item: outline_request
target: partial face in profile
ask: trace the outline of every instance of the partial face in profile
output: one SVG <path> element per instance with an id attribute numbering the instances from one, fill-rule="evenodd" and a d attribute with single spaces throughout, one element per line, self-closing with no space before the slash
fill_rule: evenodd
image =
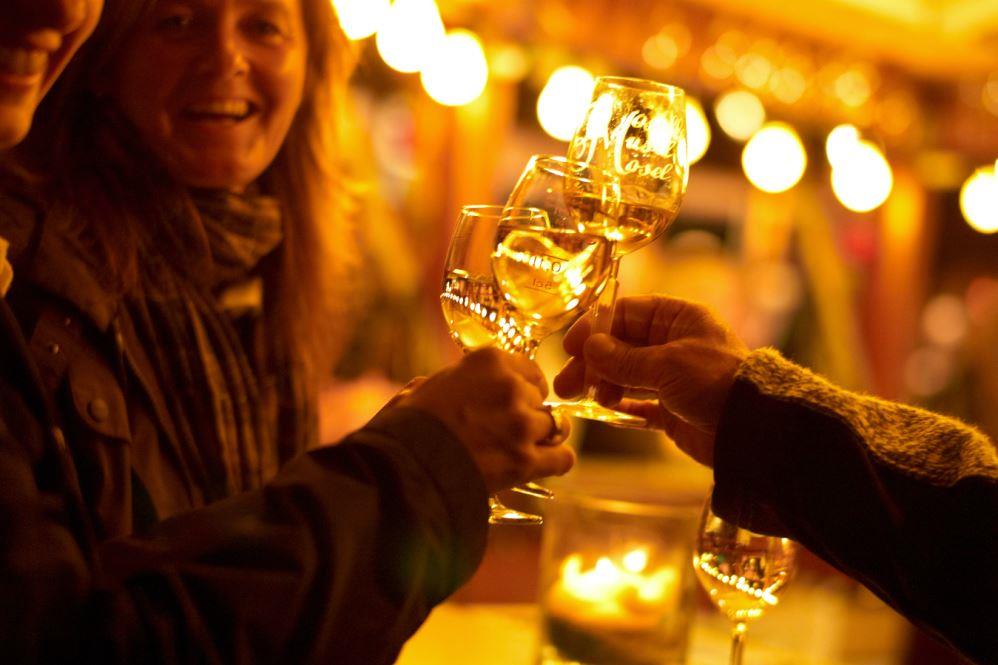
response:
<path id="1" fill-rule="evenodd" d="M 33 115 L 39 103 L 72 56 L 95 28 L 103 6 L 103 0 L 1 0 L 0 5 L 0 149 L 10 147 L 24 138 L 30 128 Z"/>
<path id="2" fill-rule="evenodd" d="M 300 0 L 159 0 L 154 10 L 141 21 L 123 49 L 113 78 L 111 95 L 120 109 L 137 129 L 143 141 L 176 180 L 193 187 L 241 190 L 260 176 L 277 156 L 301 102 L 306 75 L 307 47 Z"/>

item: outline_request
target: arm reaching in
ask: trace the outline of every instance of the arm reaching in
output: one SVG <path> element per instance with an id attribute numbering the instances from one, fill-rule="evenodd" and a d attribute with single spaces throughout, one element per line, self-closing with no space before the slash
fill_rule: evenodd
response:
<path id="1" fill-rule="evenodd" d="M 550 434 L 551 417 L 539 407 L 547 388 L 534 364 L 483 350 L 427 379 L 338 445 L 314 450 L 288 463 L 267 486 L 163 521 L 148 533 L 106 540 L 93 550 L 74 528 L 75 498 L 59 475 L 61 452 L 48 444 L 45 417 L 22 398 L 23 376 L 9 381 L 7 363 L 0 381 L 0 598 L 0 648 L 11 662 L 143 662 L 186 663 L 329 662 L 370 665 L 394 663 L 402 646 L 435 606 L 471 576 L 484 553 L 487 525 L 487 491 L 569 468 L 574 456 L 565 446 L 536 442 Z M 16 333 L 0 354 L 14 350 Z"/>
<path id="2" fill-rule="evenodd" d="M 669 433 L 686 453 L 714 468 L 713 508 L 724 519 L 758 532 L 791 537 L 839 569 L 863 583 L 907 617 L 980 663 L 998 662 L 998 610 L 986 600 L 998 594 L 998 577 L 986 563 L 998 555 L 998 456 L 993 442 L 977 429 L 950 417 L 843 389 L 765 348 L 752 353 L 702 306 L 661 296 L 620 300 L 613 328 L 615 339 L 599 335 L 588 338 L 585 320 L 568 333 L 564 344 L 573 358 L 553 383 L 560 394 L 572 395 L 581 389 L 583 357 L 608 385 L 601 397 L 612 404 L 630 389 L 652 390 L 658 399 L 647 401 L 622 400 L 621 406 Z"/>

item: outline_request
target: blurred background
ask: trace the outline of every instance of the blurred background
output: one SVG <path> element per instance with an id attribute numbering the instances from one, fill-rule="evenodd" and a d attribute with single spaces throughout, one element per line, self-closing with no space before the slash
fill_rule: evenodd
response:
<path id="1" fill-rule="evenodd" d="M 458 357 L 446 332 L 438 303 L 443 258 L 461 205 L 503 202 L 527 159 L 534 153 L 563 153 L 589 101 L 594 75 L 637 76 L 686 88 L 691 171 L 689 190 L 677 221 L 664 237 L 622 261 L 622 293 L 658 292 L 706 301 L 753 347 L 772 346 L 844 386 L 942 411 L 974 423 L 998 440 L 998 2 L 991 0 L 675 0 L 332 0 L 358 57 L 344 133 L 357 200 L 365 270 L 358 283 L 354 341 L 327 396 L 324 436 L 330 441 L 364 422 L 400 384 Z M 818 600 L 799 601 L 828 610 L 808 617 L 782 612 L 785 622 L 797 621 L 797 654 L 786 662 L 956 663 L 858 587 L 814 561 L 804 569 Z M 670 484 L 705 493 L 710 473 L 686 463 L 659 437 L 579 425 L 574 433 L 584 459 L 649 457 L 671 465 Z M 531 581 L 510 584 L 509 561 L 526 571 L 536 553 L 536 534 L 496 530 L 483 571 L 457 600 L 498 602 L 531 600 Z M 562 358 L 555 338 L 542 349 L 541 364 L 554 373 Z M 788 630 L 773 630 L 777 646 Z"/>

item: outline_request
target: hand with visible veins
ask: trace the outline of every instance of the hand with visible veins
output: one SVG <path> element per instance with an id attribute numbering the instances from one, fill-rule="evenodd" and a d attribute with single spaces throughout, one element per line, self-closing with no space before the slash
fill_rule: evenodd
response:
<path id="1" fill-rule="evenodd" d="M 682 450 L 701 463 L 712 465 L 714 440 L 718 421 L 739 367 L 749 352 L 745 344 L 704 306 L 692 302 L 661 296 L 621 298 L 616 304 L 611 336 L 604 334 L 591 335 L 588 316 L 579 320 L 565 335 L 564 348 L 572 357 L 554 380 L 554 389 L 561 397 L 573 397 L 582 393 L 587 365 L 602 380 L 596 397 L 602 404 L 644 418 L 650 426 L 665 431 Z M 643 400 L 624 397 L 629 389 L 654 391 L 657 399 Z"/>

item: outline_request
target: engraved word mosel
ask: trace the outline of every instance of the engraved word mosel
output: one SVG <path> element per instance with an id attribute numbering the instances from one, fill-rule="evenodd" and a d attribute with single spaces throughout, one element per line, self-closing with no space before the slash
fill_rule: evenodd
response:
<path id="1" fill-rule="evenodd" d="M 612 154 L 614 167 L 618 173 L 664 180 L 672 175 L 676 166 L 670 161 L 662 165 L 661 160 L 677 147 L 677 134 L 669 120 L 662 116 L 650 118 L 648 114 L 640 111 L 630 111 L 611 132 L 608 127 L 597 135 L 580 141 L 578 150 L 581 161 L 592 162 L 599 143 L 603 142 Z M 601 103 L 597 100 L 591 113 L 601 115 L 600 109 L 594 108 Z"/>

